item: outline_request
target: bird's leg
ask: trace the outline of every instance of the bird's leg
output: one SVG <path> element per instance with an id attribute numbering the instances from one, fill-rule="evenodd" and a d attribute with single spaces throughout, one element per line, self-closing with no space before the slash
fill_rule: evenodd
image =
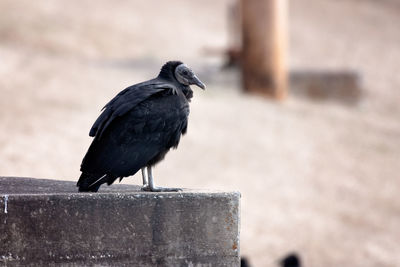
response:
<path id="1" fill-rule="evenodd" d="M 141 168 L 143 183 L 143 187 L 148 187 L 148 180 L 146 171 L 146 167 L 142 167 L 144 168 Z"/>
<path id="2" fill-rule="evenodd" d="M 142 189 L 143 191 L 160 192 L 173 192 L 182 191 L 182 189 L 176 188 L 167 188 L 157 187 L 155 186 L 153 177 L 152 172 L 152 167 L 150 166 L 147 167 L 148 180 L 148 184 L 147 186 L 143 186 Z"/>

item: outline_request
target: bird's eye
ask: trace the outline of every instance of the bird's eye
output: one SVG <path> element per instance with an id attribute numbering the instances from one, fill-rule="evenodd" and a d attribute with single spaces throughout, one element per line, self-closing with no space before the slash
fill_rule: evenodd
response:
<path id="1" fill-rule="evenodd" d="M 184 70 L 183 73 L 183 75 L 188 75 L 188 71 Z"/>

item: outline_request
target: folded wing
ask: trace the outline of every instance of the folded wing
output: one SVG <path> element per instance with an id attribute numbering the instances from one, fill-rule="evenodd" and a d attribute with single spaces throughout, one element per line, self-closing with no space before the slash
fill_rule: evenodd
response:
<path id="1" fill-rule="evenodd" d="M 172 85 L 155 79 L 147 82 L 141 83 L 127 88 L 122 91 L 109 102 L 105 105 L 101 114 L 95 122 L 90 131 L 89 136 L 96 137 L 100 139 L 103 133 L 107 128 L 113 120 L 124 115 L 140 103 L 148 98 L 153 95 L 165 90 L 170 90 L 173 94 L 177 94 L 177 89 Z"/>

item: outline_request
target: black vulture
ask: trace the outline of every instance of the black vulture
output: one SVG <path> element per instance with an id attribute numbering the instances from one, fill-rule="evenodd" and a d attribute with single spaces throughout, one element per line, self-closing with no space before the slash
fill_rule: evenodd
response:
<path id="1" fill-rule="evenodd" d="M 283 267 L 301 267 L 301 261 L 299 255 L 298 255 L 295 253 L 290 253 L 282 259 L 280 261 L 280 265 Z"/>
<path id="2" fill-rule="evenodd" d="M 205 90 L 205 86 L 187 65 L 179 61 L 168 61 L 162 68 L 157 78 L 130 86 L 119 93 L 109 102 L 104 107 L 101 114 L 95 122 L 88 134 L 94 138 L 81 164 L 81 175 L 77 183 L 80 192 L 96 192 L 103 183 L 110 185 L 117 179 L 133 175 L 141 169 L 143 180 L 142 190 L 155 192 L 166 191 L 179 191 L 179 188 L 165 188 L 155 187 L 152 172 L 152 167 L 165 157 L 166 153 L 172 148 L 177 148 L 181 135 L 185 134 L 187 129 L 189 110 L 189 103 L 193 95 L 190 85 L 196 85 Z"/>
<path id="3" fill-rule="evenodd" d="M 250 267 L 250 265 L 248 259 L 245 257 L 241 257 L 240 262 L 240 267 Z"/>

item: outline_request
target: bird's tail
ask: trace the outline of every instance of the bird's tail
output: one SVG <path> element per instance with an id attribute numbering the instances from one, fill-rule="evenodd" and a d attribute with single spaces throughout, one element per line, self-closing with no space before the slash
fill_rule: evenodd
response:
<path id="1" fill-rule="evenodd" d="M 105 174 L 101 176 L 82 172 L 82 173 L 77 183 L 77 185 L 79 188 L 79 192 L 97 192 L 99 188 L 102 184 L 107 182 L 109 178 L 107 174 Z"/>

